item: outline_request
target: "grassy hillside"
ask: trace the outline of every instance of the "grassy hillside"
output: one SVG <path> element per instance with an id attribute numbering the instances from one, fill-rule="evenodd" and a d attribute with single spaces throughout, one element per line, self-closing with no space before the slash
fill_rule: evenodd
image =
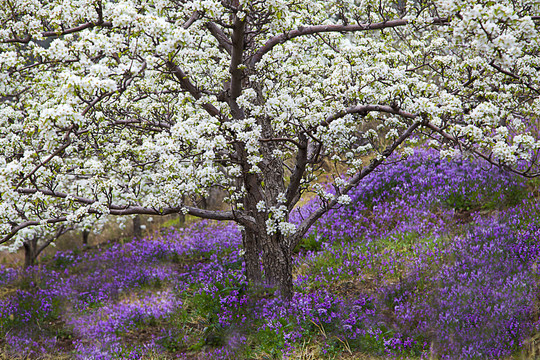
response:
<path id="1" fill-rule="evenodd" d="M 450 161 L 440 159 L 435 151 L 420 151 L 374 174 L 352 193 L 352 203 L 328 214 L 314 228 L 295 251 L 294 269 L 295 296 L 290 304 L 282 303 L 271 288 L 249 288 L 243 275 L 240 234 L 235 225 L 202 221 L 184 229 L 163 228 L 159 235 L 123 244 L 111 243 L 106 249 L 59 252 L 28 271 L 0 267 L 0 358 L 159 359 L 376 359 L 380 358 L 491 359 L 532 355 L 539 330 L 538 289 L 538 258 L 540 254 L 540 204 L 532 195 L 534 185 L 495 169 L 485 170 L 485 165 L 466 160 Z M 317 204 L 310 201 L 294 215 L 297 222 Z"/>

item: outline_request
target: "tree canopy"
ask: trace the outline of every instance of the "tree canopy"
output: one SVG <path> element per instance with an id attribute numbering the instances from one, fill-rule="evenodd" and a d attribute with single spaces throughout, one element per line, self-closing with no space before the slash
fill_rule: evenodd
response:
<path id="1" fill-rule="evenodd" d="M 248 278 L 259 279 L 258 261 L 261 254 L 267 283 L 290 283 L 290 252 L 313 223 L 329 209 L 349 202 L 347 192 L 400 147 L 405 150 L 425 137 L 442 146 L 444 156 L 464 151 L 528 176 L 535 176 L 539 143 L 535 126 L 540 115 L 540 3 L 534 1 L 420 0 L 361 1 L 347 0 L 139 0 L 135 1 L 79 0 L 0 0 L 0 242 L 14 250 L 38 231 L 56 232 L 60 225 L 85 225 L 113 215 L 188 213 L 203 218 L 236 221 L 244 230 Z M 321 207 L 296 224 L 289 222 L 289 215 L 305 191 L 319 196 Z M 197 205 L 216 186 L 228 194 L 228 210 L 206 210 Z M 337 165 L 331 190 L 314 182 L 325 160 Z"/>

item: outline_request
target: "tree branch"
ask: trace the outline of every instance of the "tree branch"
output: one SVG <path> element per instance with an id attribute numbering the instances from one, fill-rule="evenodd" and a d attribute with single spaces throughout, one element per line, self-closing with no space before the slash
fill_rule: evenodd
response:
<path id="1" fill-rule="evenodd" d="M 11 232 L 7 235 L 0 239 L 0 244 L 4 243 L 8 241 L 12 238 L 21 230 L 30 226 L 35 226 L 40 225 L 43 221 L 47 224 L 54 224 L 67 221 L 67 217 L 61 217 L 59 218 L 51 219 L 40 221 L 27 221 L 13 227 L 12 228 Z"/>
<path id="2" fill-rule="evenodd" d="M 182 88 L 189 93 L 197 100 L 202 97 L 202 92 L 191 82 L 186 73 L 183 72 L 183 70 L 171 61 L 166 61 L 166 65 L 168 68 L 177 79 L 179 81 Z M 221 113 L 215 106 L 210 103 L 205 103 L 201 105 L 205 111 L 212 116 L 216 117 L 220 117 Z"/>
<path id="3" fill-rule="evenodd" d="M 74 27 L 59 31 L 48 31 L 40 33 L 44 37 L 57 37 L 82 31 L 82 30 L 89 29 L 96 27 L 108 27 L 108 28 L 112 27 L 112 22 L 104 21 L 99 21 L 97 22 L 88 22 L 75 27 Z M 17 37 L 10 39 L 3 40 L 0 42 L 7 43 L 29 43 L 32 39 L 32 35 L 27 35 L 23 38 L 17 38 Z"/>
<path id="4" fill-rule="evenodd" d="M 494 161 L 490 155 L 489 156 L 477 150 L 468 147 L 468 151 L 469 151 L 493 165 L 498 167 L 502 167 L 506 170 L 518 175 L 523 176 L 528 178 L 532 178 L 540 176 L 540 173 L 529 173 L 532 168 L 532 164 L 526 171 L 519 171 L 509 166 L 502 165 L 501 163 Z M 442 129 L 430 123 L 425 123 L 427 124 L 422 124 L 426 127 L 437 133 L 447 140 L 448 140 L 455 144 L 459 145 L 461 147 L 462 145 L 461 141 L 456 137 L 449 134 Z"/>
<path id="5" fill-rule="evenodd" d="M 520 81 L 530 89 L 540 95 L 540 91 L 534 87 L 531 83 L 526 83 L 522 81 L 521 77 L 511 72 L 506 70 L 499 66 L 494 63 L 494 61 L 492 61 L 488 64 L 491 66 L 495 69 L 503 74 L 511 77 L 515 79 Z"/>
<path id="6" fill-rule="evenodd" d="M 492 61 L 488 64 L 497 70 L 498 71 L 502 73 L 515 79 L 520 80 L 520 77 L 517 75 L 500 67 L 501 66 L 496 65 L 494 61 Z"/>
<path id="7" fill-rule="evenodd" d="M 295 30 L 292 30 L 282 34 L 272 37 L 258 50 L 256 52 L 251 59 L 250 63 L 250 67 L 254 67 L 255 64 L 261 60 L 264 55 L 272 50 L 276 45 L 281 44 L 296 37 L 309 35 L 328 32 L 351 32 L 373 30 L 388 28 L 392 28 L 407 25 L 410 21 L 402 19 L 392 20 L 378 23 L 347 25 L 338 24 L 328 25 L 318 25 L 303 27 L 302 26 Z"/>
<path id="8" fill-rule="evenodd" d="M 305 172 L 308 161 L 307 157 L 308 155 L 308 141 L 304 134 L 300 134 L 299 139 L 302 142 L 298 144 L 298 151 L 296 155 L 296 161 L 295 168 L 290 177 L 290 181 L 285 194 L 286 198 L 286 202 L 285 206 L 290 209 L 294 206 L 302 178 Z"/>
<path id="9" fill-rule="evenodd" d="M 389 113 L 401 116 L 405 118 L 412 119 L 416 118 L 418 116 L 411 113 L 402 110 L 396 107 L 385 105 L 359 105 L 350 107 L 329 117 L 323 122 L 319 125 L 327 126 L 333 121 L 343 117 L 349 114 L 360 114 L 364 116 L 368 113 L 373 111 L 380 112 Z"/>
<path id="10" fill-rule="evenodd" d="M 205 210 L 190 206 L 168 207 L 160 209 L 150 208 L 139 206 L 107 204 L 110 215 L 154 215 L 158 216 L 178 213 L 187 211 L 187 214 L 206 219 L 219 220 L 227 220 L 236 221 L 245 226 L 251 226 L 256 222 L 253 218 L 242 212 L 238 211 L 223 211 Z M 48 190 L 24 188 L 16 190 L 22 194 L 31 194 L 40 193 L 49 196 L 65 199 L 70 199 L 78 203 L 86 205 L 92 205 L 98 201 L 78 196 L 69 195 L 65 193 Z M 40 221 L 27 221 L 13 227 L 10 233 L 0 240 L 0 244 L 5 242 L 12 238 L 19 231 L 27 227 L 40 225 L 43 221 L 47 224 L 54 224 L 67 221 L 67 217 L 61 217 L 57 218 Z M 93 209 L 89 209 L 88 214 L 103 214 Z"/>
<path id="11" fill-rule="evenodd" d="M 139 124 L 142 125 L 137 128 L 144 129 L 143 125 L 147 125 L 153 127 L 156 131 L 157 129 L 158 128 L 165 129 L 169 130 L 171 127 L 171 125 L 163 122 L 144 122 L 144 121 L 132 118 L 133 119 L 121 120 L 116 120 L 111 124 L 116 125 L 126 125 Z"/>
<path id="12" fill-rule="evenodd" d="M 260 142 L 289 142 L 300 148 L 304 146 L 301 144 L 293 139 L 287 138 L 262 138 L 264 139 L 259 139 Z"/>
<path id="13" fill-rule="evenodd" d="M 230 90 L 230 98 L 232 103 L 236 104 L 236 99 L 240 96 L 242 89 L 242 84 L 243 70 L 238 67 L 242 64 L 244 48 L 245 21 L 241 20 L 235 15 L 234 29 L 232 35 L 231 62 L 229 71 L 231 75 Z"/>
<path id="14" fill-rule="evenodd" d="M 206 26 L 210 32 L 218 42 L 221 47 L 230 55 L 232 55 L 232 45 L 226 35 L 218 25 L 213 22 L 207 22 Z"/>
<path id="15" fill-rule="evenodd" d="M 62 224 L 57 230 L 55 234 L 48 239 L 36 250 L 35 256 L 36 260 L 37 258 L 46 247 L 61 236 L 66 233 L 74 229 L 72 228 L 65 228 Z"/>
<path id="16" fill-rule="evenodd" d="M 188 29 L 194 22 L 200 18 L 200 14 L 198 11 L 194 11 L 190 17 L 182 26 L 184 29 Z"/>
<path id="17" fill-rule="evenodd" d="M 71 132 L 74 128 L 74 126 L 71 126 L 64 137 L 65 143 L 54 152 L 42 162 L 33 169 L 28 175 L 24 176 L 18 184 L 17 183 L 16 189 L 20 187 L 24 182 L 37 172 L 37 170 L 44 166 L 56 156 L 63 152 L 71 143 L 70 134 Z"/>
<path id="18" fill-rule="evenodd" d="M 342 194 L 347 194 L 351 189 L 359 184 L 361 180 L 367 176 L 386 160 L 385 159 L 391 155 L 397 147 L 410 137 L 419 126 L 424 124 L 419 122 L 415 122 L 402 133 L 400 137 L 384 150 L 381 157 L 376 158 L 371 161 L 369 165 L 353 176 L 348 185 L 343 189 Z M 324 214 L 330 209 L 338 204 L 337 198 L 328 202 L 326 207 L 321 207 L 315 211 L 302 222 L 293 236 L 291 240 L 292 241 L 291 248 L 295 247 L 313 224 Z"/>
<path id="19" fill-rule="evenodd" d="M 148 208 L 140 206 L 120 205 L 109 204 L 107 206 L 111 215 L 132 215 L 136 214 L 157 215 L 166 215 L 180 212 L 184 209 L 187 209 L 188 213 L 195 216 L 209 219 L 222 220 L 236 220 L 231 211 L 218 211 L 204 210 L 188 206 L 176 207 L 167 207 L 160 210 L 153 208 Z M 49 196 L 65 199 L 70 199 L 78 203 L 87 205 L 91 205 L 97 202 L 97 200 L 76 196 L 69 195 L 62 192 L 57 192 L 50 190 L 25 188 L 16 190 L 22 194 L 31 194 L 40 193 Z"/>

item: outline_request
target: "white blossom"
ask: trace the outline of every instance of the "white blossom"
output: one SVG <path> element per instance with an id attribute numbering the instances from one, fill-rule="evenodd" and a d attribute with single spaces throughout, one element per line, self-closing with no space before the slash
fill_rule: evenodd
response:
<path id="1" fill-rule="evenodd" d="M 292 223 L 286 222 L 280 222 L 279 225 L 279 232 L 285 236 L 289 236 L 294 234 L 296 230 L 296 225 Z"/>
<path id="2" fill-rule="evenodd" d="M 350 204 L 352 200 L 351 199 L 348 195 L 342 195 L 337 198 L 337 202 L 341 205 L 345 205 Z"/>
<path id="3" fill-rule="evenodd" d="M 261 212 L 265 211 L 266 207 L 266 203 L 262 200 L 257 203 L 256 207 L 259 212 Z"/>

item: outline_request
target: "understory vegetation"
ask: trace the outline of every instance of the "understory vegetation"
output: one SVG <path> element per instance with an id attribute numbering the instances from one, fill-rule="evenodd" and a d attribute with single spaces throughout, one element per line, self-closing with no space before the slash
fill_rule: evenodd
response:
<path id="1" fill-rule="evenodd" d="M 154 359 L 366 359 L 370 358 L 491 359 L 519 357 L 535 352 L 533 340 L 539 332 L 538 267 L 540 228 L 540 203 L 533 195 L 536 184 L 476 161 L 442 159 L 435 150 L 419 150 L 405 159 L 394 158 L 394 163 L 369 176 L 350 194 L 352 202 L 328 213 L 310 231 L 294 252 L 294 295 L 291 303 L 284 303 L 272 288 L 251 286 L 245 280 L 242 257 L 241 234 L 235 224 L 200 221 L 186 228 L 164 228 L 152 237 L 120 243 L 111 243 L 103 249 L 79 249 L 55 254 L 27 270 L 0 266 L 0 358 Z M 297 224 L 318 204 L 310 201 L 294 213 L 290 221 Z"/>

